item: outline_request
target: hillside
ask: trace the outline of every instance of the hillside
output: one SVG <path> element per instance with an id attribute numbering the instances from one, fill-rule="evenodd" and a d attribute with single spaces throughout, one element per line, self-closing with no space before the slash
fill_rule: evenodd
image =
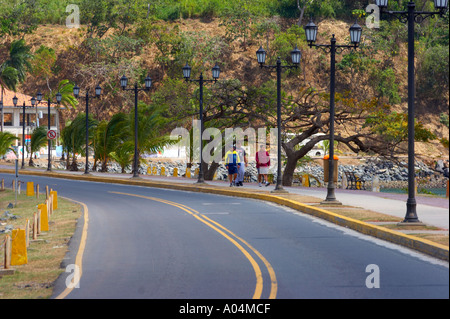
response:
<path id="1" fill-rule="evenodd" d="M 178 107 L 184 103 L 198 103 L 193 94 L 197 88 L 193 85 L 188 87 L 190 93 L 188 97 L 181 91 L 187 89 L 182 82 L 181 67 L 188 61 L 193 68 L 193 77 L 197 77 L 202 70 L 209 79 L 211 67 L 218 61 L 221 68 L 221 80 L 238 79 L 243 86 L 261 88 L 273 85 L 276 75 L 258 69 L 255 52 L 262 44 L 269 53 L 269 62 L 273 62 L 277 54 L 288 61 L 290 51 L 296 43 L 302 52 L 300 72 L 283 74 L 282 90 L 289 96 L 297 97 L 301 88 L 313 88 L 322 94 L 327 94 L 329 83 L 329 56 L 320 50 L 307 47 L 302 29 L 296 26 L 297 18 L 266 17 L 249 21 L 250 26 L 244 32 L 245 38 L 237 31 L 230 39 L 230 30 L 221 18 L 213 16 L 204 18 L 140 21 L 129 25 L 125 32 L 119 32 L 119 28 L 111 28 L 99 38 L 88 33 L 89 24 L 71 29 L 59 24 L 41 24 L 31 33 L 23 37 L 34 53 L 42 46 L 53 49 L 56 57 L 48 82 L 41 74 L 28 74 L 26 81 L 18 86 L 18 90 L 33 96 L 37 91 L 48 92 L 50 87 L 53 91 L 60 80 L 67 79 L 79 85 L 84 93 L 88 87 L 92 93 L 95 85 L 100 84 L 104 90 L 101 99 L 91 101 L 90 110 L 97 120 L 109 120 L 111 116 L 121 111 L 128 112 L 134 107 L 131 93 L 121 91 L 118 83 L 121 75 L 127 73 L 131 86 L 136 79 L 141 83 L 144 76 L 148 74 L 153 78 L 152 92 L 140 94 L 139 99 L 146 103 L 161 101 Z M 390 103 L 392 112 L 407 113 L 407 91 L 406 44 L 404 40 L 404 28 L 397 26 L 383 33 L 364 28 L 364 53 L 353 56 L 348 52 L 338 53 L 337 92 L 361 100 L 377 97 L 381 103 Z M 438 138 L 430 142 L 417 142 L 416 151 L 422 157 L 430 161 L 448 157 L 448 149 L 439 142 L 442 137 L 448 140 L 449 130 L 440 120 L 442 114 L 448 115 L 448 90 L 441 90 L 438 96 L 435 87 L 426 96 L 421 90 L 417 98 L 417 119 Z M 334 33 L 339 43 L 346 44 L 348 40 L 348 28 L 354 21 L 323 18 L 316 22 L 319 27 L 318 42 L 327 44 Z M 84 101 L 80 101 L 78 108 L 64 112 L 64 120 L 72 120 L 80 112 L 84 112 Z M 10 39 L 3 39 L 4 46 L 0 50 L 0 62 L 6 58 Z M 417 71 L 424 61 L 420 55 L 427 49 L 419 44 L 416 65 Z M 352 133 L 356 129 L 339 122 L 336 129 Z M 350 149 L 340 144 L 341 152 L 350 153 Z M 377 71 L 392 70 L 386 77 Z M 255 26 L 266 27 L 260 31 Z M 394 47 L 396 52 L 387 52 Z"/>

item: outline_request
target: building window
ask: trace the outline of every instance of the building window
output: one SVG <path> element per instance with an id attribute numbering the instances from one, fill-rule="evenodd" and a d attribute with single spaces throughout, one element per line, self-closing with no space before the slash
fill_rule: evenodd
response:
<path id="1" fill-rule="evenodd" d="M 12 126 L 13 116 L 13 114 L 11 113 L 4 113 L 4 126 Z"/>

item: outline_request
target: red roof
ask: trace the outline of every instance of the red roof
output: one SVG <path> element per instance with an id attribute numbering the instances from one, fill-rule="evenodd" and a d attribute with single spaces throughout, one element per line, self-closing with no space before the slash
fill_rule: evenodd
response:
<path id="1" fill-rule="evenodd" d="M 22 106 L 25 101 L 26 106 L 31 106 L 31 98 L 33 97 L 19 92 L 15 92 L 11 91 L 6 88 L 4 88 L 3 95 L 3 104 L 5 107 L 8 106 L 12 107 L 14 106 L 13 102 L 13 98 L 15 95 L 18 99 L 17 106 Z M 39 105 L 40 106 L 47 106 L 47 102 L 43 99 Z M 51 103 L 51 107 L 55 107 L 57 103 Z M 1 92 L 0 94 L 0 99 L 1 97 Z"/>

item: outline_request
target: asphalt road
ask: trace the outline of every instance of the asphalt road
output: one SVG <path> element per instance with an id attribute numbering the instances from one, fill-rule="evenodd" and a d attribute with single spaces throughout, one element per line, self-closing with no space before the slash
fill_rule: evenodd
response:
<path id="1" fill-rule="evenodd" d="M 56 189 L 59 195 L 84 203 L 89 211 L 79 287 L 67 290 L 66 281 L 75 274 L 71 269 L 83 238 L 83 219 L 70 245 L 71 249 L 63 265 L 68 271 L 61 276 L 56 285 L 54 297 L 91 299 L 95 298 L 172 299 L 268 299 L 334 298 L 343 299 L 396 298 L 449 298 L 449 264 L 400 247 L 380 241 L 291 210 L 260 201 L 190 192 L 39 177 L 21 176 L 22 181 L 32 181 Z M 13 175 L 1 174 L 8 186 Z"/>

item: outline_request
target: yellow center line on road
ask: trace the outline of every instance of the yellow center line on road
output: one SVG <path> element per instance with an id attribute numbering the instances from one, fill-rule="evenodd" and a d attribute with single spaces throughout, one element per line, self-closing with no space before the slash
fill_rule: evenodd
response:
<path id="1" fill-rule="evenodd" d="M 120 194 L 122 195 L 138 197 L 160 202 L 176 207 L 188 213 L 200 221 L 220 234 L 236 246 L 244 255 L 248 259 L 254 270 L 256 278 L 256 285 L 254 294 L 252 298 L 255 299 L 260 299 L 263 291 L 263 278 L 261 270 L 257 262 L 245 248 L 237 242 L 239 241 L 251 249 L 262 261 L 265 265 L 269 273 L 271 280 L 271 289 L 269 299 L 275 299 L 277 292 L 277 283 L 275 273 L 269 262 L 254 248 L 241 238 L 223 226 L 207 217 L 195 210 L 185 205 L 178 203 L 158 198 L 141 195 L 111 191 L 110 193 Z"/>

